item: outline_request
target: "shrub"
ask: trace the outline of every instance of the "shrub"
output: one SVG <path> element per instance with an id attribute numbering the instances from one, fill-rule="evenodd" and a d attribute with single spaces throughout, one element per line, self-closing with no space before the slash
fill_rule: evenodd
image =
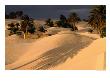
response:
<path id="1" fill-rule="evenodd" d="M 53 22 L 50 18 L 46 20 L 46 25 L 50 26 L 51 27 L 55 26 L 54 25 Z"/>
<path id="2" fill-rule="evenodd" d="M 10 30 L 10 35 L 15 34 L 16 34 L 16 33 L 19 29 L 13 24 L 15 23 L 10 23 L 12 24 L 8 24 L 9 27 L 11 27 L 7 29 Z"/>
<path id="3" fill-rule="evenodd" d="M 106 37 L 106 28 L 104 27 L 101 31 L 100 37 L 102 37 L 100 38 Z"/>
<path id="4" fill-rule="evenodd" d="M 45 32 L 46 30 L 45 31 L 44 26 L 40 26 L 39 29 L 40 32 Z"/>

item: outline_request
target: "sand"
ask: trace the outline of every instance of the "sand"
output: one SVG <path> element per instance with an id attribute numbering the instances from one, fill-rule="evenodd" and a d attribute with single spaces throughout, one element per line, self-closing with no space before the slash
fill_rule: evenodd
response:
<path id="1" fill-rule="evenodd" d="M 25 40 L 16 35 L 12 35 L 5 38 L 5 46 L 6 44 L 5 48 L 6 52 L 5 53 L 5 57 L 6 61 L 5 59 L 5 64 L 9 64 L 14 62 L 18 59 L 19 59 L 20 56 L 27 51 L 28 47 L 30 46 L 33 41 L 34 43 L 34 40 Z"/>
<path id="2" fill-rule="evenodd" d="M 19 37 L 15 36 L 6 37 L 6 69 L 11 69 L 15 70 L 19 69 L 24 70 L 24 69 L 35 70 L 35 69 L 42 70 L 46 69 L 55 70 L 75 70 L 101 70 L 105 69 L 105 44 L 106 38 L 100 38 L 99 35 L 95 34 L 91 34 L 87 32 L 87 27 L 89 27 L 83 24 L 85 23 L 80 23 L 78 27 L 79 31 L 77 32 L 75 32 L 67 30 L 63 30 L 54 35 L 46 37 L 33 41 L 29 41 L 20 40 Z M 16 38 L 16 39 L 13 38 L 17 37 Z"/>
<path id="3" fill-rule="evenodd" d="M 80 51 L 77 55 L 78 56 L 76 56 L 73 58 L 72 59 L 70 58 L 64 63 L 60 65 L 55 67 L 56 68 L 52 68 L 52 69 L 56 69 L 56 70 L 60 69 L 64 69 L 65 68 L 67 70 L 73 70 L 71 69 L 80 70 L 104 70 L 105 68 L 105 38 L 101 39 L 99 39 L 95 40 L 92 44 L 85 48 Z"/>

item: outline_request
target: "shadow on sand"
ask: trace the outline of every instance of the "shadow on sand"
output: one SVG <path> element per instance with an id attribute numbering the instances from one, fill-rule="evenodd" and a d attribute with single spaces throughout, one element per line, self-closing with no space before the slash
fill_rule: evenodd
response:
<path id="1" fill-rule="evenodd" d="M 40 70 L 45 70 L 53 67 L 63 63 L 69 58 L 73 58 L 76 54 L 77 55 L 78 52 L 82 49 L 88 46 L 89 44 L 90 46 L 90 44 L 93 40 L 93 38 L 88 38 L 87 36 L 83 36 L 83 39 L 88 39 L 86 41 L 82 41 L 82 38 L 80 38 L 78 42 L 76 42 L 78 43 L 74 45 L 70 44 L 66 44 L 64 45 L 51 50 L 43 54 L 42 55 L 40 58 L 41 61 L 38 63 L 37 63 L 34 67 L 30 68 L 36 70 L 34 69 Z"/>
<path id="2" fill-rule="evenodd" d="M 65 44 L 63 45 L 48 51 L 43 54 L 38 58 L 27 63 L 23 65 L 12 69 L 13 70 L 17 69 L 21 68 L 19 69 L 24 69 L 24 67 L 29 65 L 29 68 L 27 69 L 40 70 L 46 70 L 56 66 L 65 62 L 68 58 L 72 58 L 76 55 L 77 55 L 78 52 L 82 49 L 90 45 L 93 41 L 94 39 L 95 41 L 95 38 L 91 38 L 83 35 L 76 34 L 77 38 L 78 36 L 79 38 L 76 44 Z"/>

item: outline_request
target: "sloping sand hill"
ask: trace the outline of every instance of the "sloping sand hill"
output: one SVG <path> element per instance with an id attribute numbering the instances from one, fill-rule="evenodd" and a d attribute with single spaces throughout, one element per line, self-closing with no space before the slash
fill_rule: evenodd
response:
<path id="1" fill-rule="evenodd" d="M 20 39 L 16 37 L 16 39 L 11 39 L 13 38 L 12 36 L 8 37 L 6 37 L 6 69 L 30 69 L 28 70 L 35 69 L 45 69 L 64 70 L 71 69 L 69 70 L 75 69 L 79 69 L 92 70 L 90 69 L 98 70 L 105 69 L 105 42 L 106 38 L 99 38 L 99 36 L 95 34 L 91 34 L 86 31 L 81 32 L 82 29 L 85 29 L 85 27 L 81 26 L 78 28 L 80 29 L 79 32 L 75 32 L 67 30 L 63 31 L 62 31 L 57 34 L 39 39 L 35 41 L 30 41 L 20 40 Z M 12 40 L 9 40 L 10 39 Z"/>
<path id="2" fill-rule="evenodd" d="M 105 53 L 106 55 L 105 51 L 106 47 L 105 46 L 105 38 L 101 39 L 98 39 L 96 40 L 87 47 L 81 50 L 77 55 L 78 56 L 73 57 L 75 58 L 70 58 L 64 63 L 60 65 L 55 67 L 56 68 L 52 68 L 52 69 L 56 69 L 56 70 L 60 69 L 73 70 L 71 69 L 80 70 L 104 70 L 105 68 Z"/>
<path id="3" fill-rule="evenodd" d="M 25 40 L 16 35 L 12 35 L 5 38 L 5 46 L 6 44 L 5 48 L 6 52 L 5 53 L 5 64 L 9 64 L 15 62 L 18 58 L 19 60 L 19 58 L 22 54 L 26 52 L 26 51 L 29 47 L 30 45 L 31 47 L 31 43 L 35 41 L 30 39 L 31 40 Z"/>

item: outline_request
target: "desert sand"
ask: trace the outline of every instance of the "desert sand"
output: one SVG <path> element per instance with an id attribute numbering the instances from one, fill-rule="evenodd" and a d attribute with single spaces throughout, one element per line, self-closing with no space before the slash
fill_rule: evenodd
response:
<path id="1" fill-rule="evenodd" d="M 49 69 L 49 70 L 104 70 L 105 69 L 106 38 L 100 38 L 98 34 L 92 34 L 87 32 L 89 26 L 87 25 L 87 23 L 84 22 L 81 22 L 81 23 L 77 24 L 78 30 L 77 32 L 71 31 L 67 29 L 60 29 L 59 31 L 58 28 L 56 28 L 57 30 L 55 31 L 55 27 L 48 29 L 49 32 L 51 31 L 51 32 L 55 31 L 56 32 L 58 30 L 58 32 L 55 34 L 51 36 L 45 37 L 44 38 L 36 39 L 36 40 L 25 40 L 18 37 L 17 35 L 8 36 L 6 37 L 6 59 L 5 59 L 5 62 L 6 62 L 6 69 L 10 70 L 9 69 L 12 69 L 12 70 L 45 70 L 45 69 Z"/>

